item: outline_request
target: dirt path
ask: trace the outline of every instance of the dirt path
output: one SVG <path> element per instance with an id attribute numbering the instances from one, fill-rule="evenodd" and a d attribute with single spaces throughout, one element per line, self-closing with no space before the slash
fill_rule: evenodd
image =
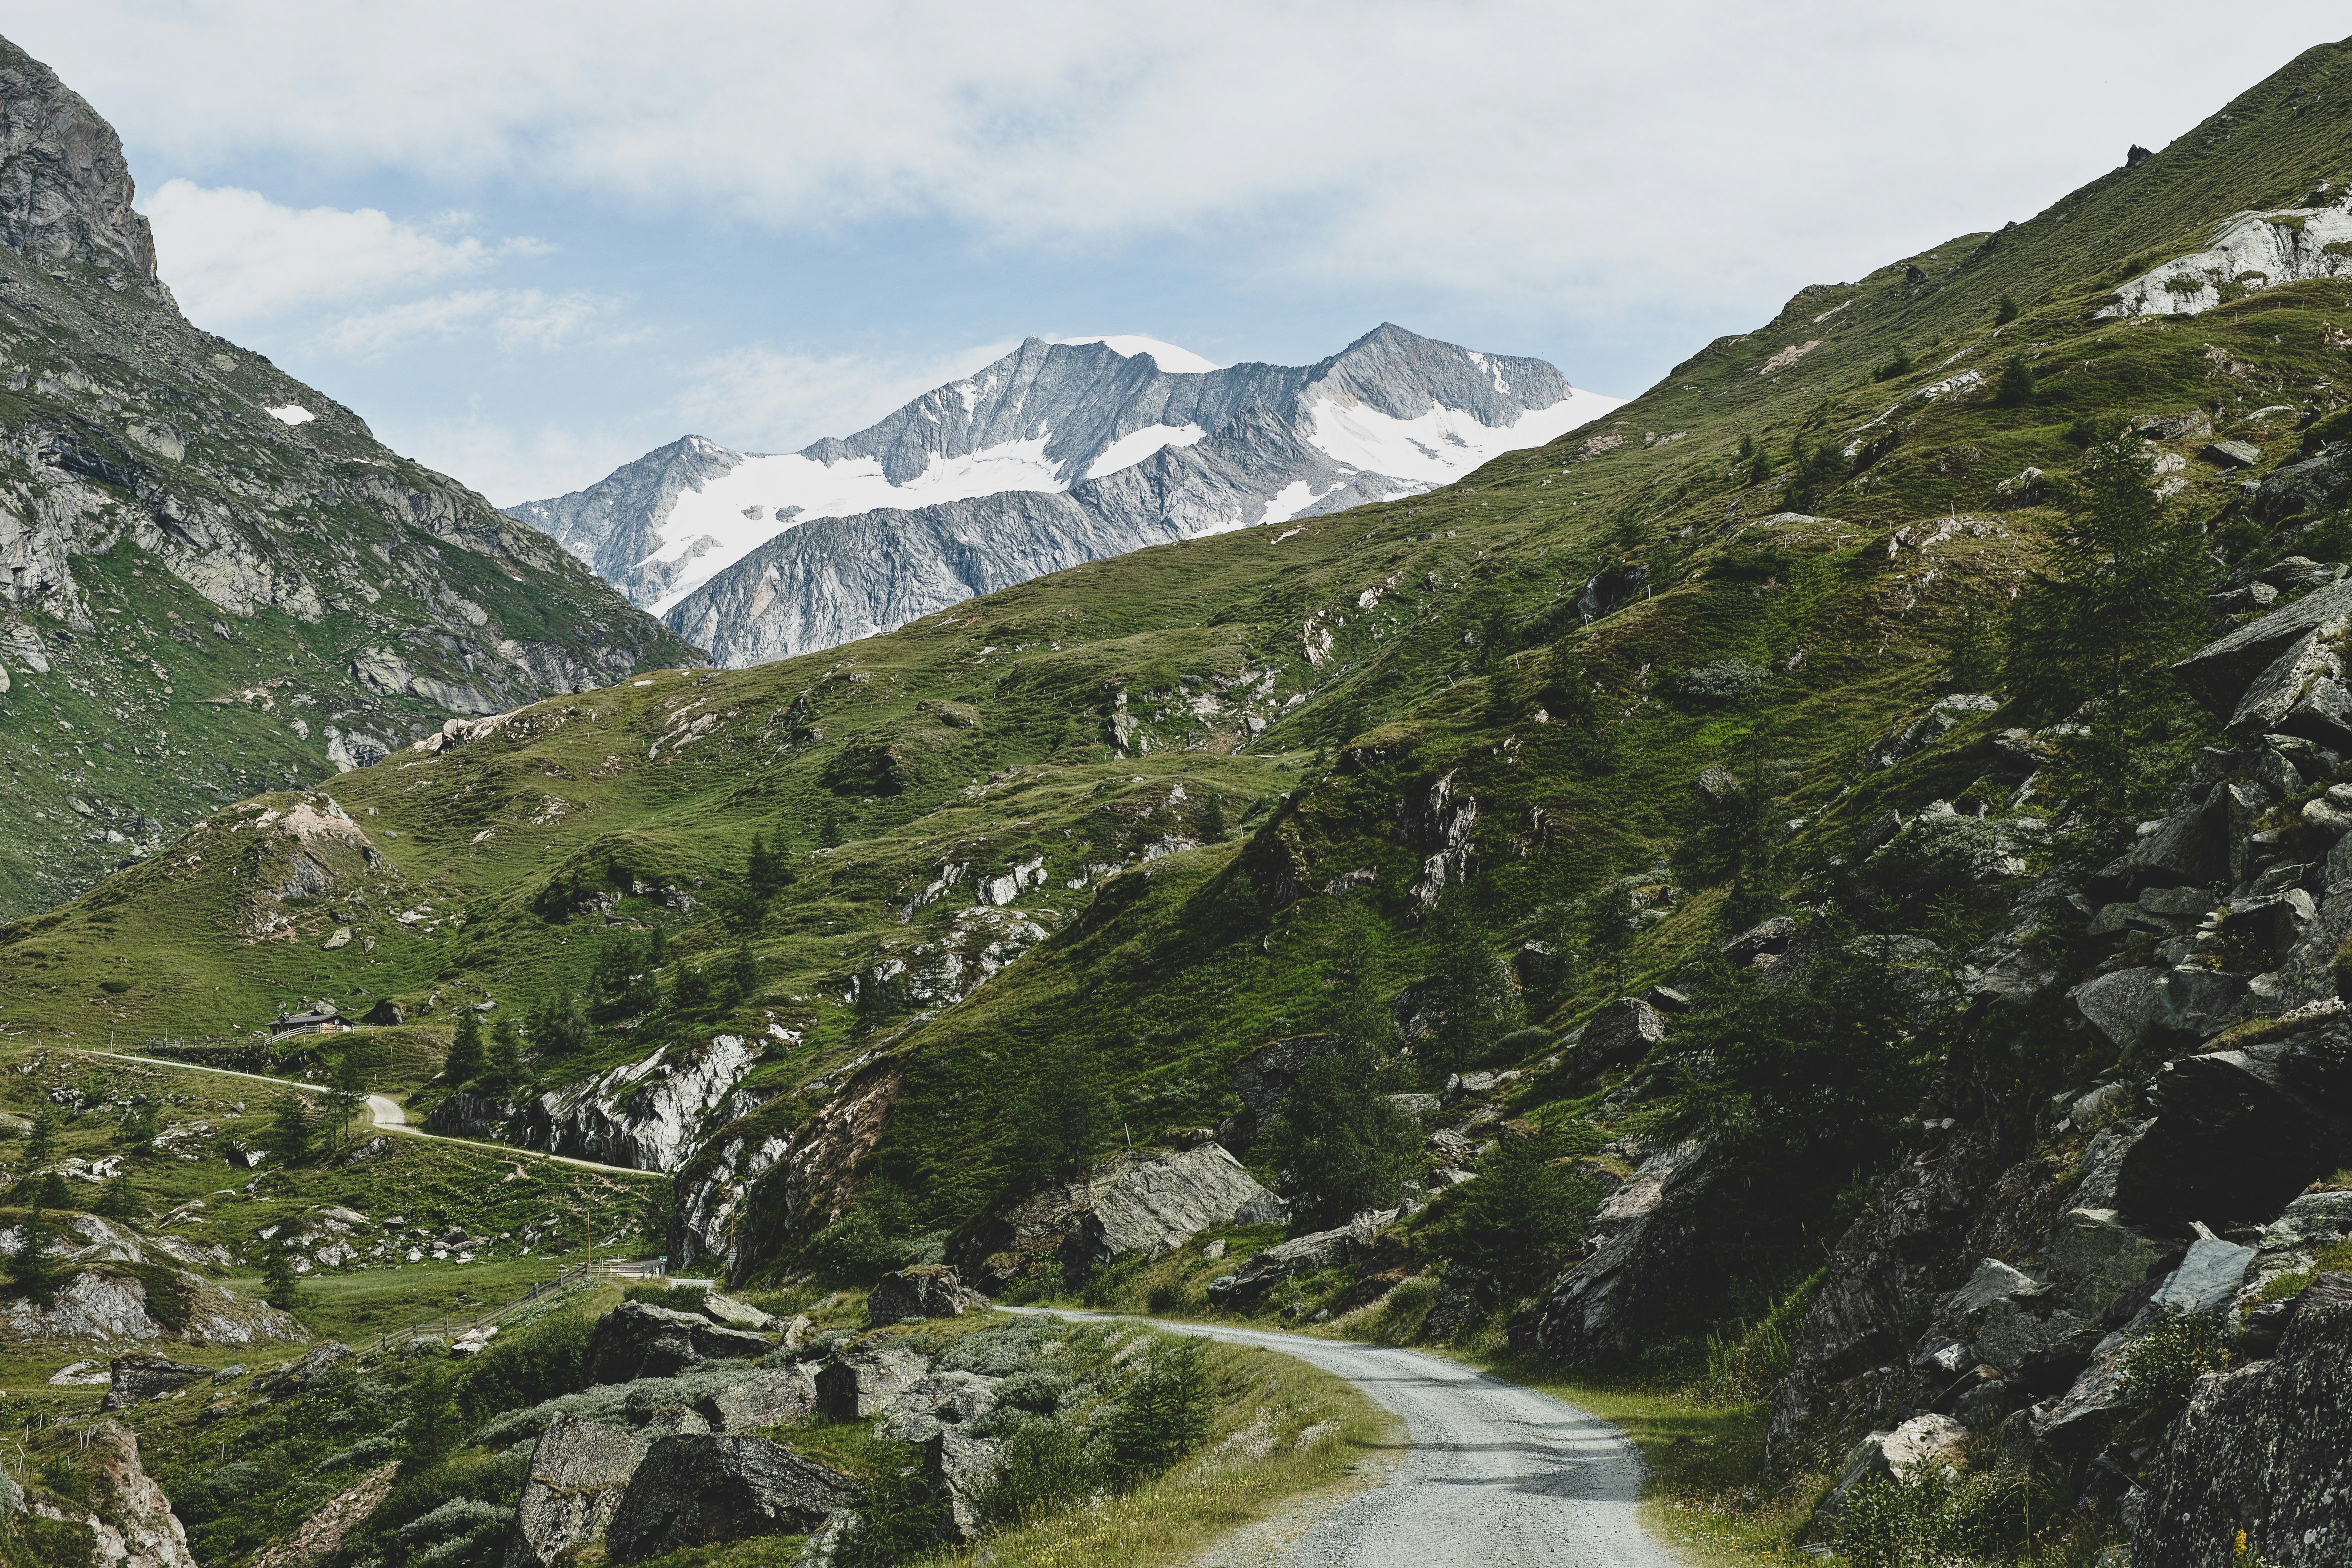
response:
<path id="1" fill-rule="evenodd" d="M 365 1100 L 376 1130 L 445 1142 L 494 1155 L 560 1164 L 597 1172 L 641 1178 L 659 1174 L 630 1167 L 618 1167 L 527 1149 L 427 1133 L 408 1121 L 404 1109 L 389 1096 L 370 1093 Z M 71 1054 L 110 1058 L 178 1070 L 232 1077 L 315 1096 L 330 1092 L 322 1086 L 239 1071 L 110 1051 L 86 1048 L 57 1047 Z"/>
<path id="2" fill-rule="evenodd" d="M 1240 1531 L 1203 1558 L 1202 1568 L 1682 1568 L 1683 1558 L 1643 1531 L 1636 1517 L 1644 1469 L 1632 1442 L 1614 1427 L 1561 1400 L 1427 1353 L 1256 1330 L 1152 1321 L 1162 1331 L 1255 1346 L 1299 1359 L 1351 1383 L 1403 1421 L 1412 1447 L 1380 1483 L 1319 1510 L 1317 1504 Z"/>

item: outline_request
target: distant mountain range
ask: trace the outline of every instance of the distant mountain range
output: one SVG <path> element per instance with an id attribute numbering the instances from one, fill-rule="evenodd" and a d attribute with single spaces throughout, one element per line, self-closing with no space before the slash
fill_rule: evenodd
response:
<path id="1" fill-rule="evenodd" d="M 1157 543 L 1326 513 L 1445 485 L 1503 452 L 1541 444 L 1617 408 L 1622 401 L 1577 389 L 1548 362 L 1477 353 L 1384 324 L 1332 357 L 1305 368 L 1251 363 L 1222 368 L 1170 344 L 1134 336 L 1053 342 L 1035 338 L 972 376 L 926 394 L 867 429 L 785 455 L 740 454 L 693 435 L 646 456 L 582 492 L 510 508 L 509 515 L 549 533 L 632 599 L 730 667 L 742 668 L 864 637 L 971 597 L 1087 561 Z"/>

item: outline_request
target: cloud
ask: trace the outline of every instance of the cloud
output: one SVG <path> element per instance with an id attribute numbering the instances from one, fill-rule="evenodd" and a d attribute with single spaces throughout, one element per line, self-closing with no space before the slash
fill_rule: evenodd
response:
<path id="1" fill-rule="evenodd" d="M 730 351 L 694 365 L 684 374 L 685 389 L 671 407 L 682 428 L 743 450 L 793 451 L 825 436 L 847 436 L 896 410 L 919 395 L 953 382 L 1010 353 L 1016 344 L 1008 342 L 932 355 L 830 354 L 798 353 L 761 346 Z"/>
<path id="2" fill-rule="evenodd" d="M 141 140 L 169 147 L 182 169 L 257 157 L 452 185 L 500 182 L 663 214 L 713 214 L 784 233 L 908 217 L 949 219 L 979 246 L 1015 249 L 1205 242 L 1227 268 L 1296 280 L 1344 277 L 1502 298 L 1643 306 L 1749 293 L 1758 276 L 1826 278 L 1943 237 L 1958 221 L 1998 225 L 2114 164 L 2130 140 L 2158 144 L 2337 23 L 2334 6 L 2283 0 L 2260 29 L 2210 30 L 2203 9 L 2152 0 L 2151 25 L 2119 37 L 2105 11 L 2003 0 L 1938 11 L 1811 0 L 1769 7 L 1707 0 L 1632 6 L 1516 0 L 1204 1 L 1179 9 L 1034 0 L 846 6 L 673 4 L 655 28 L 625 0 L 423 0 L 390 12 L 362 0 L 90 0 L 26 16 L 13 29 Z M 458 263 L 474 255 L 460 242 L 390 250 Z M 2198 49 L 2179 50 L 2161 15 L 2200 28 Z"/>
<path id="3" fill-rule="evenodd" d="M 510 239 L 493 246 L 469 235 L 435 232 L 373 209 L 289 208 L 246 188 L 205 186 L 173 178 L 142 204 L 155 231 L 163 273 L 191 319 L 215 327 L 229 326 L 478 273 L 504 258 L 540 253 L 546 248 L 529 239 Z M 455 214 L 435 226 L 447 231 L 462 221 Z"/>
<path id="4" fill-rule="evenodd" d="M 619 299 L 576 289 L 551 294 L 537 289 L 493 289 L 451 292 L 411 300 L 334 319 L 317 334 L 318 344 L 331 353 L 355 359 L 376 355 L 420 338 L 486 334 L 503 349 L 555 350 L 588 334 L 588 329 L 614 315 L 624 304 Z M 623 341 L 627 333 L 595 333 L 602 342 Z"/>

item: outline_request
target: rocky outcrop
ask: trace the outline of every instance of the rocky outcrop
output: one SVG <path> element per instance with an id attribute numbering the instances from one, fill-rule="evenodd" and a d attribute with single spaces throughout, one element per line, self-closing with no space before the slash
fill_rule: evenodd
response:
<path id="1" fill-rule="evenodd" d="M 19 705 L 70 691 L 101 705 L 123 736 L 171 732 L 173 767 L 120 743 L 61 768 L 12 725 L 0 742 L 28 809 L 0 848 L 0 920 L 58 903 L 120 866 L 156 854 L 216 804 L 375 761 L 457 711 L 481 714 L 614 683 L 643 664 L 683 664 L 692 651 L 544 538 L 457 484 L 384 449 L 357 416 L 272 363 L 190 326 L 156 277 L 157 258 L 113 130 L 45 67 L 0 41 L 0 343 L 10 405 L 0 423 L 0 459 L 16 477 L 0 528 L 0 690 Z M 94 562 L 110 556 L 171 587 L 110 608 Z M 196 674 L 182 655 L 201 658 L 201 693 L 175 684 Z"/>
<path id="2" fill-rule="evenodd" d="M 768 1119 L 756 1113 L 742 1124 L 756 1131 L 739 1141 L 722 1134 L 718 1143 L 739 1153 L 699 1163 L 680 1178 L 681 1194 L 673 1226 L 673 1268 L 698 1256 L 723 1258 L 728 1279 L 740 1283 L 761 1262 L 805 1241 L 842 1217 L 858 1188 L 860 1166 L 878 1143 L 900 1089 L 903 1064 L 870 1053 L 802 1089 L 802 1100 L 824 1097 L 814 1115 L 794 1122 L 773 1123 L 774 1131 L 757 1131 Z M 759 1173 L 747 1182 L 741 1173 L 747 1168 Z"/>
<path id="3" fill-rule="evenodd" d="M 853 1506 L 863 1491 L 850 1477 L 762 1438 L 720 1434 L 677 1434 L 657 1440 L 638 1467 L 604 1531 L 609 1558 L 617 1563 L 643 1561 L 700 1544 L 816 1531 L 833 1513 Z"/>
<path id="4" fill-rule="evenodd" d="M 772 1344 L 761 1335 L 719 1324 L 699 1314 L 678 1311 L 645 1302 L 626 1301 L 597 1321 L 587 1356 L 591 1384 L 621 1384 L 642 1378 L 667 1378 L 706 1362 L 764 1355 Z"/>
<path id="5" fill-rule="evenodd" d="M 100 1407 L 108 1411 L 120 1410 L 173 1394 L 189 1384 L 212 1375 L 208 1368 L 173 1362 L 166 1358 L 147 1354 L 131 1354 L 115 1357 L 110 1364 L 110 1391 Z"/>
<path id="6" fill-rule="evenodd" d="M 560 1414 L 546 1426 L 533 1449 L 527 1476 L 517 1507 L 515 1532 L 505 1568 L 545 1568 L 572 1549 L 603 1540 L 632 1481 L 652 1446 L 629 1433 L 587 1419 Z"/>
<path id="7" fill-rule="evenodd" d="M 1713 1180 L 1701 1144 L 1685 1144 L 1654 1155 L 1601 1205 L 1591 1224 L 1587 1257 L 1555 1280 L 1542 1303 L 1510 1326 L 1511 1344 L 1569 1364 L 1588 1364 L 1630 1352 L 1662 1323 L 1688 1316 L 1715 1271 L 1706 1245 Z"/>
<path id="8" fill-rule="evenodd" d="M 966 1288 L 953 1267 L 945 1265 L 917 1265 L 884 1276 L 872 1286 L 867 1298 L 868 1323 L 874 1326 L 890 1325 L 912 1320 L 954 1317 L 986 1305 L 986 1298 Z"/>
<path id="9" fill-rule="evenodd" d="M 1213 1306 L 1244 1311 L 1255 1307 L 1284 1281 L 1296 1275 L 1361 1261 L 1370 1257 L 1381 1236 L 1399 1217 L 1396 1210 L 1360 1214 L 1348 1226 L 1296 1237 L 1248 1257 L 1234 1274 L 1213 1279 L 1206 1292 Z"/>
<path id="10" fill-rule="evenodd" d="M 2352 1276 L 2326 1273 L 2293 1300 L 2291 1319 L 2274 1355 L 2201 1379 L 2137 1493 L 2126 1499 L 2123 1512 L 2131 1531 L 2134 1568 L 2198 1568 L 2216 1561 L 2258 1562 L 2284 1568 L 2314 1568 L 2344 1562 L 2352 1547 L 2352 1489 L 2345 1486 L 2344 1456 L 2352 1444 L 2352 1363 L 2343 1352 L 2352 1331 Z"/>
<path id="11" fill-rule="evenodd" d="M 257 1553 L 251 1561 L 251 1568 L 302 1568 L 306 1564 L 331 1560 L 350 1532 L 373 1513 L 390 1493 L 401 1466 L 397 1459 L 376 1467 L 320 1507 L 291 1537 Z"/>
<path id="12" fill-rule="evenodd" d="M 182 1527 L 163 1489 L 144 1471 L 137 1436 L 120 1423 L 108 1418 L 89 1429 L 84 1462 L 92 1464 L 101 1478 L 99 1507 L 83 1520 L 95 1536 L 92 1561 L 117 1568 L 197 1568 Z"/>
<path id="13" fill-rule="evenodd" d="M 1055 1186 L 999 1207 L 951 1238 L 948 1254 L 958 1267 L 996 1290 L 1038 1268 L 1057 1267 L 1066 1283 L 1083 1281 L 1094 1268 L 1130 1257 L 1159 1258 L 1208 1230 L 1233 1224 L 1271 1223 L 1287 1219 L 1287 1205 L 1256 1182 L 1222 1145 L 1211 1142 L 1188 1150 L 1143 1153 L 1122 1152 L 1099 1163 L 1085 1180 Z"/>
<path id="14" fill-rule="evenodd" d="M 885 1412 L 898 1397 L 929 1373 L 930 1360 L 898 1339 L 875 1338 L 855 1343 L 836 1352 L 815 1374 L 816 1407 L 834 1420 L 863 1419 Z"/>
<path id="15" fill-rule="evenodd" d="M 708 1121 L 761 1057 L 760 1047 L 738 1036 L 720 1035 L 703 1047 L 684 1050 L 665 1047 L 640 1062 L 614 1069 L 585 1083 L 550 1092 L 523 1106 L 511 1126 L 523 1146 L 599 1163 L 668 1172 L 679 1169 L 696 1153 Z"/>
<path id="16" fill-rule="evenodd" d="M 1293 1082 L 1311 1059 L 1339 1048 L 1339 1041 L 1330 1035 L 1314 1034 L 1275 1040 L 1249 1053 L 1235 1063 L 1231 1075 L 1242 1109 L 1218 1131 L 1219 1142 L 1237 1152 L 1245 1152 L 1278 1113 Z"/>

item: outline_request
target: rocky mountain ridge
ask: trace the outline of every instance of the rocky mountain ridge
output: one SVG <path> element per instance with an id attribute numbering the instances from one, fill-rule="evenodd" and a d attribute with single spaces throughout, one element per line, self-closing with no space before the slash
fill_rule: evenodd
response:
<path id="1" fill-rule="evenodd" d="M 115 134 L 90 106 L 16 47 L 0 43 L 0 705 L 22 717 L 4 743 L 15 786 L 1 811 L 0 908 L 23 913 L 70 894 L 127 858 L 152 852 L 219 799 L 373 761 L 455 714 L 489 714 L 548 694 L 605 686 L 646 662 L 679 663 L 693 650 L 627 606 L 549 542 L 455 483 L 382 448 L 358 416 L 258 357 L 188 325 L 156 275 L 156 254 Z"/>
<path id="2" fill-rule="evenodd" d="M 1496 453 L 1539 444 L 1615 408 L 1618 401 L 1575 390 L 1547 363 L 1465 351 L 1386 324 L 1318 365 L 1165 372 L 1147 350 L 1034 340 L 961 382 L 929 392 L 866 430 L 784 457 L 746 456 L 690 436 L 571 496 L 509 508 L 510 514 L 547 531 L 678 631 L 734 668 L 839 645 L 1023 580 L 1150 544 L 1318 515 L 1447 482 Z"/>

